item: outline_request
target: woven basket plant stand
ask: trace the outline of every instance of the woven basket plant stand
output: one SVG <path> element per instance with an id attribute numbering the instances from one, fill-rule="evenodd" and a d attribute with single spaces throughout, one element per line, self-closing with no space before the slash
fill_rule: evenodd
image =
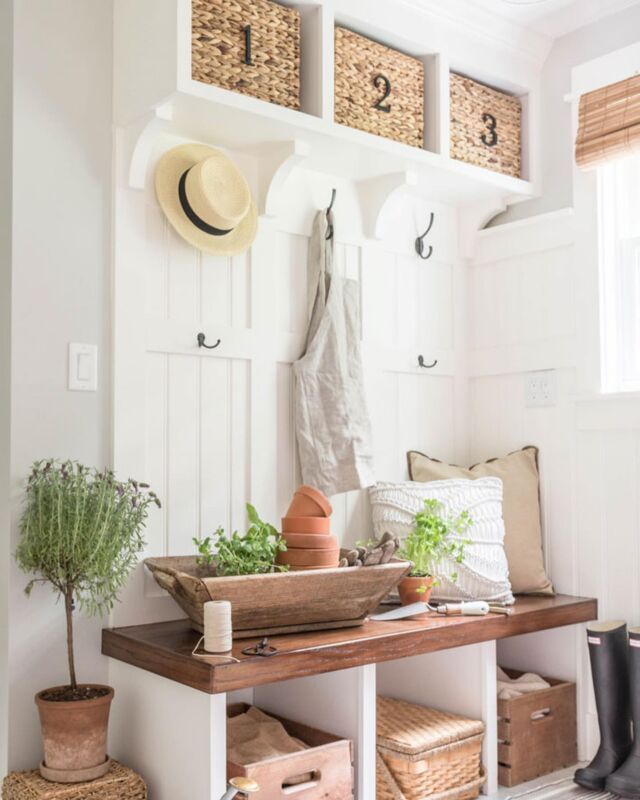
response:
<path id="1" fill-rule="evenodd" d="M 132 770 L 113 760 L 110 771 L 101 778 L 88 782 L 70 784 L 52 783 L 42 778 L 38 770 L 11 773 L 3 780 L 2 800 L 147 800 L 147 789 L 144 780 Z"/>
<path id="2" fill-rule="evenodd" d="M 477 797 L 484 780 L 481 758 L 481 751 L 484 734 L 483 722 L 384 697 L 379 697 L 377 731 L 377 800 L 471 800 Z"/>

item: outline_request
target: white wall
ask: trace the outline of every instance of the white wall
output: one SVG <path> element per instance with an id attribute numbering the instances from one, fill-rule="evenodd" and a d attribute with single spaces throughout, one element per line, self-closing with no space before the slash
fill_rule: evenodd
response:
<path id="1" fill-rule="evenodd" d="M 7 761 L 7 747 L 8 721 L 6 712 L 8 701 L 8 584 L 10 548 L 9 478 L 10 464 L 10 385 L 11 357 L 11 272 L 12 172 L 13 22 L 13 1 L 0 4 L 0 774 L 4 773 Z"/>
<path id="2" fill-rule="evenodd" d="M 89 464 L 101 465 L 110 463 L 110 268 L 112 9 L 110 0 L 24 0 L 15 7 L 14 71 L 13 304 L 12 338 L 13 342 L 11 475 L 14 553 L 24 479 L 33 460 L 49 456 L 78 459 Z M 33 695 L 38 690 L 64 681 L 66 664 L 63 612 L 48 589 L 37 588 L 29 600 L 22 594 L 26 579 L 11 562 L 9 603 L 9 694 L 9 767 L 32 768 L 41 756 L 39 728 Z M 100 354 L 98 393 L 71 393 L 66 390 L 67 342 L 97 343 Z M 107 662 L 100 656 L 100 620 L 87 621 L 78 616 L 76 642 L 80 680 L 107 681 Z"/>
<path id="3" fill-rule="evenodd" d="M 598 598 L 600 618 L 625 618 L 631 625 L 640 623 L 640 403 L 637 397 L 609 397 L 584 394 L 580 374 L 585 351 L 597 360 L 581 332 L 584 322 L 582 286 L 597 267 L 597 259 L 585 259 L 579 245 L 581 219 L 569 209 L 490 229 L 481 234 L 477 256 L 471 271 L 471 331 L 470 437 L 472 461 L 487 458 L 531 443 L 541 447 L 541 487 L 546 563 L 558 591 Z M 572 677 L 578 665 L 579 691 L 582 755 L 591 755 L 598 741 L 584 635 L 578 628 L 499 644 L 499 656 L 506 665 L 534 667 L 561 677 Z M 536 369 L 556 369 L 558 384 L 558 404 L 547 408 L 526 408 L 524 396 L 525 372 Z M 597 316 L 589 315 L 589 326 L 597 328 Z"/>
<path id="4" fill-rule="evenodd" d="M 541 106 L 543 113 L 540 127 L 541 135 L 541 196 L 535 200 L 510 207 L 508 211 L 495 218 L 491 224 L 495 225 L 567 207 L 573 206 L 572 170 L 574 141 L 572 133 L 571 106 L 564 98 L 571 90 L 571 69 L 581 63 L 637 42 L 640 29 L 640 3 L 619 13 L 603 18 L 596 23 L 582 27 L 556 40 L 544 64 L 541 76 Z"/>

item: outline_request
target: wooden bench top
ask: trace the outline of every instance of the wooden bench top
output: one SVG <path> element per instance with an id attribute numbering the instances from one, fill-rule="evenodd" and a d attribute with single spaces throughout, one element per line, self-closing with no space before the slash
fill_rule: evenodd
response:
<path id="1" fill-rule="evenodd" d="M 445 617 L 433 614 L 423 614 L 409 619 L 392 621 L 367 621 L 360 627 L 270 637 L 269 643 L 278 648 L 278 653 L 271 657 L 245 656 L 241 650 L 256 643 L 252 639 L 235 640 L 232 655 L 239 661 L 197 658 L 190 655 L 200 637 L 185 619 L 167 622 L 102 630 L 102 652 L 106 655 L 208 693 L 213 694 L 436 651 L 590 621 L 597 618 L 597 603 L 595 599 L 557 595 L 553 597 L 518 597 L 511 617 L 491 614 L 485 617 Z"/>

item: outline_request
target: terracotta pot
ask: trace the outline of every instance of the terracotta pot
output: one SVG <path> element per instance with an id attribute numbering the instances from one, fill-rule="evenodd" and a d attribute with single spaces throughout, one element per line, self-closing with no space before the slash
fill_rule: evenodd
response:
<path id="1" fill-rule="evenodd" d="M 282 533 L 330 534 L 330 519 L 326 517 L 315 517 L 311 516 L 305 517 L 286 517 L 282 518 Z"/>
<path id="2" fill-rule="evenodd" d="M 434 581 L 433 577 L 421 577 L 409 576 L 402 579 L 398 586 L 398 590 L 400 599 L 402 605 L 409 605 L 413 603 L 420 602 L 428 603 L 432 592 Z"/>
<path id="3" fill-rule="evenodd" d="M 55 701 L 42 699 L 42 694 L 65 687 L 54 687 L 39 693 L 34 697 L 40 716 L 44 750 L 44 760 L 39 770 L 45 779 L 62 783 L 72 783 L 93 780 L 107 773 L 110 767 L 110 761 L 106 752 L 109 711 L 114 694 L 114 688 L 84 683 L 83 687 L 107 689 L 109 694 L 94 699 L 71 701 Z"/>
<path id="4" fill-rule="evenodd" d="M 321 534 L 315 534 L 291 532 L 287 532 L 282 535 L 289 549 L 303 548 L 320 549 L 335 549 L 339 547 L 338 539 L 334 536 Z"/>
<path id="5" fill-rule="evenodd" d="M 310 486 L 304 485 L 298 488 L 290 505 L 287 512 L 287 517 L 329 517 L 332 513 L 332 507 L 327 497 L 320 491 Z"/>
<path id="6" fill-rule="evenodd" d="M 339 548 L 329 550 L 327 549 L 292 549 L 279 553 L 277 559 L 278 563 L 290 565 L 294 567 L 302 566 L 333 567 L 337 567 L 339 562 Z"/>

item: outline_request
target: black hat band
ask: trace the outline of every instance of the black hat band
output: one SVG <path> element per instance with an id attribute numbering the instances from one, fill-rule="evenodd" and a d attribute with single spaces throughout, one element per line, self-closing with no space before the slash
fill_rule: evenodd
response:
<path id="1" fill-rule="evenodd" d="M 180 204 L 185 214 L 192 224 L 204 233 L 215 236 L 223 236 L 231 233 L 234 229 L 225 230 L 217 228 L 208 224 L 198 216 L 189 203 L 186 192 L 186 179 L 191 167 L 183 173 L 180 179 L 178 188 Z"/>

